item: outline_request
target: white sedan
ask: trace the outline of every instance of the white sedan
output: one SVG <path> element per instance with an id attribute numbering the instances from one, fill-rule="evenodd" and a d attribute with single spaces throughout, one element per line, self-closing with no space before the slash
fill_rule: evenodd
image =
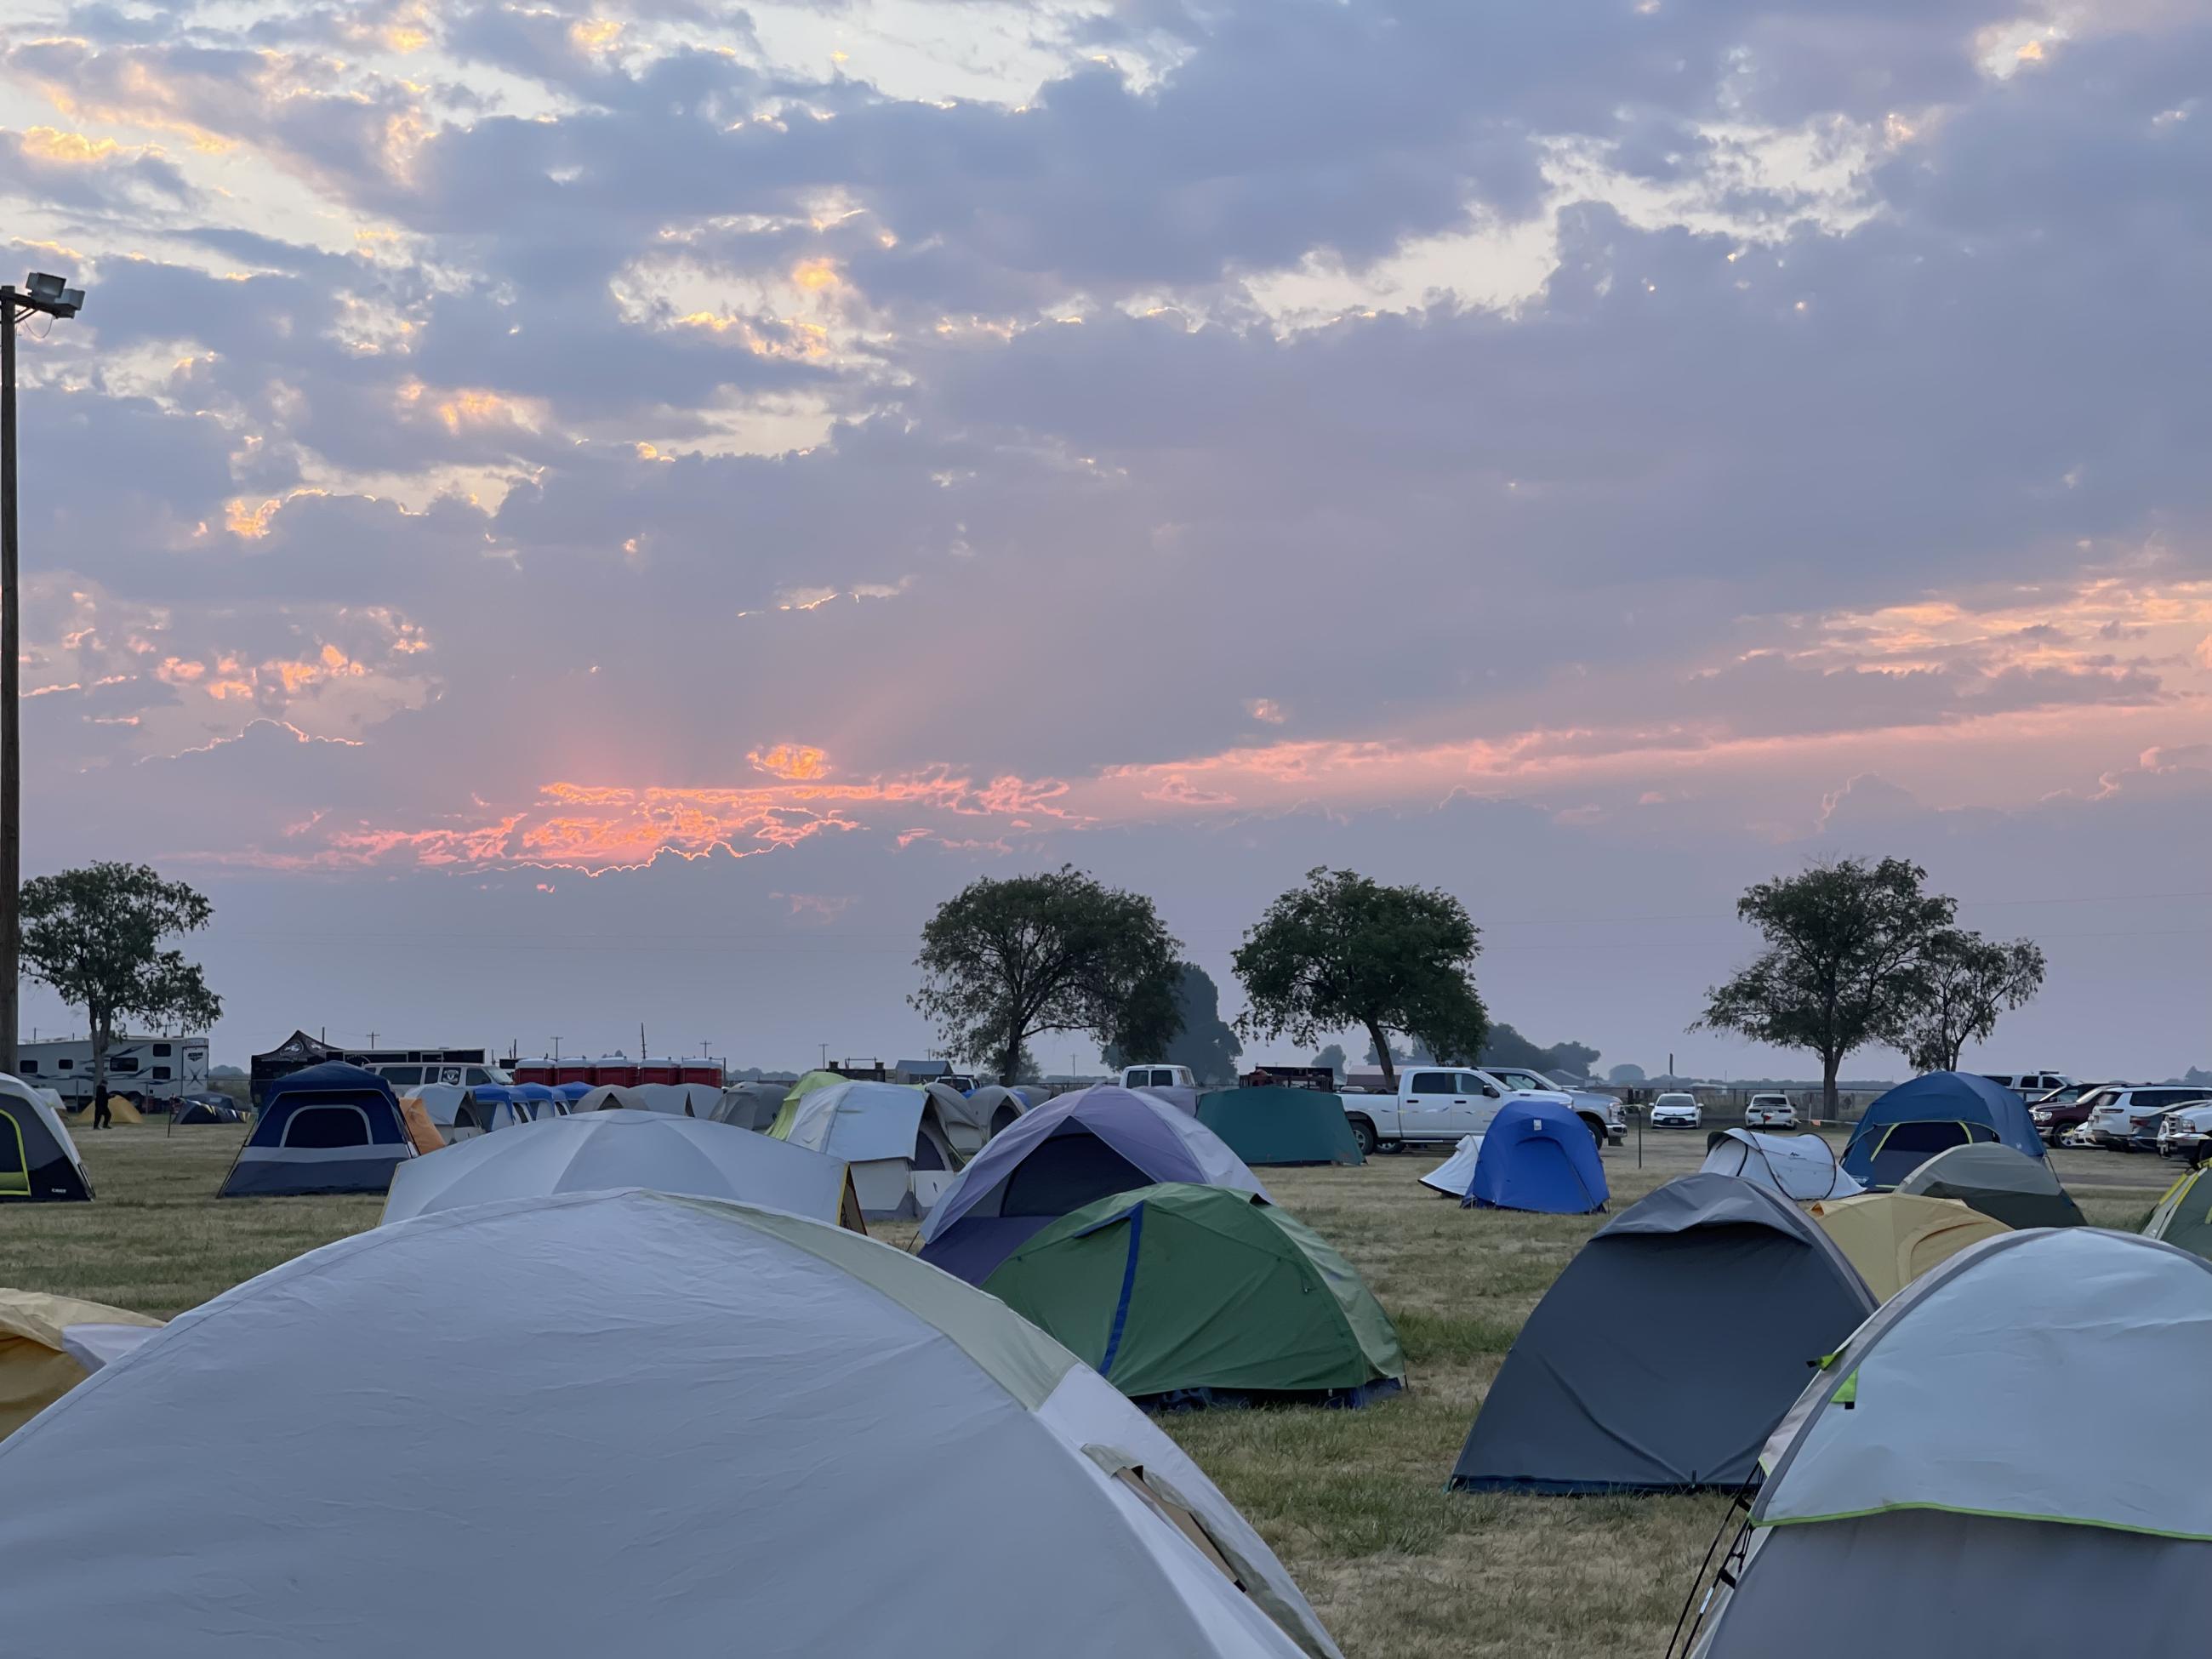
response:
<path id="1" fill-rule="evenodd" d="M 1649 1121 L 1652 1128 L 1667 1127 L 1698 1128 L 1702 1121 L 1701 1109 L 1695 1097 L 1686 1092 L 1662 1093 L 1655 1098 L 1650 1108 Z"/>
<path id="2" fill-rule="evenodd" d="M 1786 1096 L 1778 1093 L 1759 1093 L 1753 1096 L 1747 1103 L 1744 1121 L 1747 1127 L 1796 1128 L 1799 1127 L 1798 1115 L 1794 1105 Z"/>

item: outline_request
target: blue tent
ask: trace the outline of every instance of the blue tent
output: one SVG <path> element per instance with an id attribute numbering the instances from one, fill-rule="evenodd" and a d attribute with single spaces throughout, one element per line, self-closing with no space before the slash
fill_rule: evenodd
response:
<path id="1" fill-rule="evenodd" d="M 395 1166 L 414 1154 L 395 1094 L 384 1078 L 356 1066 L 327 1061 L 283 1076 L 269 1084 L 252 1129 L 240 1150 L 218 1195 L 227 1197 L 387 1191 Z"/>
<path id="2" fill-rule="evenodd" d="M 2039 1160 L 2045 1152 L 2024 1101 L 2019 1096 L 1982 1076 L 1950 1072 L 1926 1073 L 1884 1093 L 1866 1111 L 1840 1163 L 1844 1171 L 1869 1188 L 1891 1188 L 1926 1160 L 1956 1145 L 1996 1141 Z"/>
<path id="3" fill-rule="evenodd" d="M 1462 1206 L 1564 1214 L 1588 1213 L 1604 1209 L 1609 1193 L 1596 1143 L 1589 1130 L 1571 1108 L 1558 1102 L 1513 1100 L 1500 1108 L 1485 1134 Z"/>

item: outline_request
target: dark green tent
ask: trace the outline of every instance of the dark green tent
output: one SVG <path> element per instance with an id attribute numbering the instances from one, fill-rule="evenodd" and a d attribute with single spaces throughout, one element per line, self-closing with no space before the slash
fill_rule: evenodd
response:
<path id="1" fill-rule="evenodd" d="M 1901 1194 L 1954 1200 L 2014 1229 L 2082 1225 L 2086 1218 L 2045 1159 L 2031 1158 L 1996 1142 L 1956 1146 L 1929 1159 L 1899 1182 L 1896 1189 Z"/>
<path id="2" fill-rule="evenodd" d="M 2162 1241 L 2212 1260 L 2212 1164 L 2185 1175 L 2170 1188 L 2153 1212 L 2143 1231 L 2146 1237 Z"/>
<path id="3" fill-rule="evenodd" d="M 1392 1322 L 1352 1267 L 1312 1231 L 1256 1194 L 1216 1187 L 1166 1182 L 1100 1200 L 1060 1218 L 1000 1263 L 981 1286 L 1072 1350 L 1139 1403 L 1175 1406 L 1297 1398 L 1352 1406 L 1401 1386 L 1406 1361 Z"/>
<path id="4" fill-rule="evenodd" d="M 1260 1086 L 1207 1092 L 1199 1098 L 1196 1114 L 1199 1121 L 1224 1140 L 1248 1166 L 1316 1164 L 1358 1165 L 1364 1162 L 1344 1110 L 1340 1097 L 1332 1092 L 1282 1086 Z"/>

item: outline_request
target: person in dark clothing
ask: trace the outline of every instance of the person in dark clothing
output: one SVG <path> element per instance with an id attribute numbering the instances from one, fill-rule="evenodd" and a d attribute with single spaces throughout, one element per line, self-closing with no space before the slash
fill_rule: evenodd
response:
<path id="1" fill-rule="evenodd" d="M 92 1127 L 100 1130 L 112 1126 L 112 1113 L 105 1091 L 95 1093 Z"/>

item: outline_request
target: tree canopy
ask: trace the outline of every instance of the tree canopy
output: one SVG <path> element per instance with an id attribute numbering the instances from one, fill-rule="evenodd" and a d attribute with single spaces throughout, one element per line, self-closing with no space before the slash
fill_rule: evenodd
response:
<path id="1" fill-rule="evenodd" d="M 1107 1046 L 1104 1057 L 1111 1068 L 1152 1060 L 1188 1066 L 1202 1085 L 1234 1083 L 1243 1045 L 1232 1027 L 1220 1018 L 1218 987 L 1201 967 L 1186 961 L 1179 963 L 1172 994 L 1182 1027 L 1173 1037 L 1158 1048 L 1125 1049 L 1119 1042 Z"/>
<path id="2" fill-rule="evenodd" d="M 161 941 L 204 927 L 213 915 L 210 902 L 186 884 L 166 882 L 149 866 L 102 862 L 25 882 L 21 891 L 21 957 L 26 975 L 51 987 L 70 1005 L 86 1010 L 93 1045 L 94 1095 L 105 1097 L 106 1048 L 118 1026 L 135 1021 L 165 1029 L 204 1030 L 221 1017 L 221 1000 L 206 986 L 201 968 Z"/>
<path id="3" fill-rule="evenodd" d="M 1898 1030 L 1910 1009 L 1935 939 L 1949 928 L 1955 908 L 1953 899 L 1924 892 L 1925 870 L 1906 860 L 1886 857 L 1876 863 L 1850 858 L 1815 864 L 1799 874 L 1754 884 L 1739 899 L 1737 915 L 1760 932 L 1767 947 L 1729 981 L 1710 991 L 1705 1012 L 1691 1029 L 1725 1030 L 1778 1048 L 1809 1049 L 1821 1058 L 1825 1116 L 1835 1115 L 1837 1073 L 1844 1056 Z"/>
<path id="4" fill-rule="evenodd" d="M 1237 1027 L 1248 1037 L 1269 1038 L 1287 1034 L 1299 1046 L 1313 1044 L 1322 1033 L 1351 1027 L 1366 1030 L 1389 1084 L 1395 1085 L 1389 1033 L 1402 1032 L 1437 1054 L 1470 1054 L 1479 1052 L 1488 1030 L 1487 1014 L 1470 975 L 1480 935 L 1460 900 L 1437 889 L 1383 885 L 1351 871 L 1310 871 L 1305 885 L 1280 895 L 1248 933 L 1233 960 L 1251 1004 Z"/>
<path id="5" fill-rule="evenodd" d="M 1918 1071 L 1956 1070 L 1965 1045 L 1989 1038 L 2001 1013 L 2029 1001 L 2040 988 L 2046 969 L 2043 951 L 2031 939 L 1997 944 L 1971 932 L 1946 928 L 1929 939 L 1917 981 L 1907 996 L 1887 1038 Z"/>
<path id="6" fill-rule="evenodd" d="M 936 1024 L 945 1048 L 963 1058 L 994 1066 L 1003 1081 L 1023 1076 L 1029 1039 L 1051 1030 L 1082 1030 L 1107 1048 L 1147 1057 L 1158 1054 L 1183 1028 L 1178 1000 L 1179 947 L 1146 897 L 1106 887 L 1085 873 L 1066 866 L 1056 872 L 977 880 L 941 905 L 924 928 L 918 961 L 926 980 L 908 1002 Z"/>
<path id="7" fill-rule="evenodd" d="M 1502 1021 L 1493 1025 L 1476 1061 L 1477 1065 L 1516 1066 L 1562 1078 L 1582 1078 L 1592 1074 L 1600 1050 L 1571 1040 L 1541 1048 Z"/>

